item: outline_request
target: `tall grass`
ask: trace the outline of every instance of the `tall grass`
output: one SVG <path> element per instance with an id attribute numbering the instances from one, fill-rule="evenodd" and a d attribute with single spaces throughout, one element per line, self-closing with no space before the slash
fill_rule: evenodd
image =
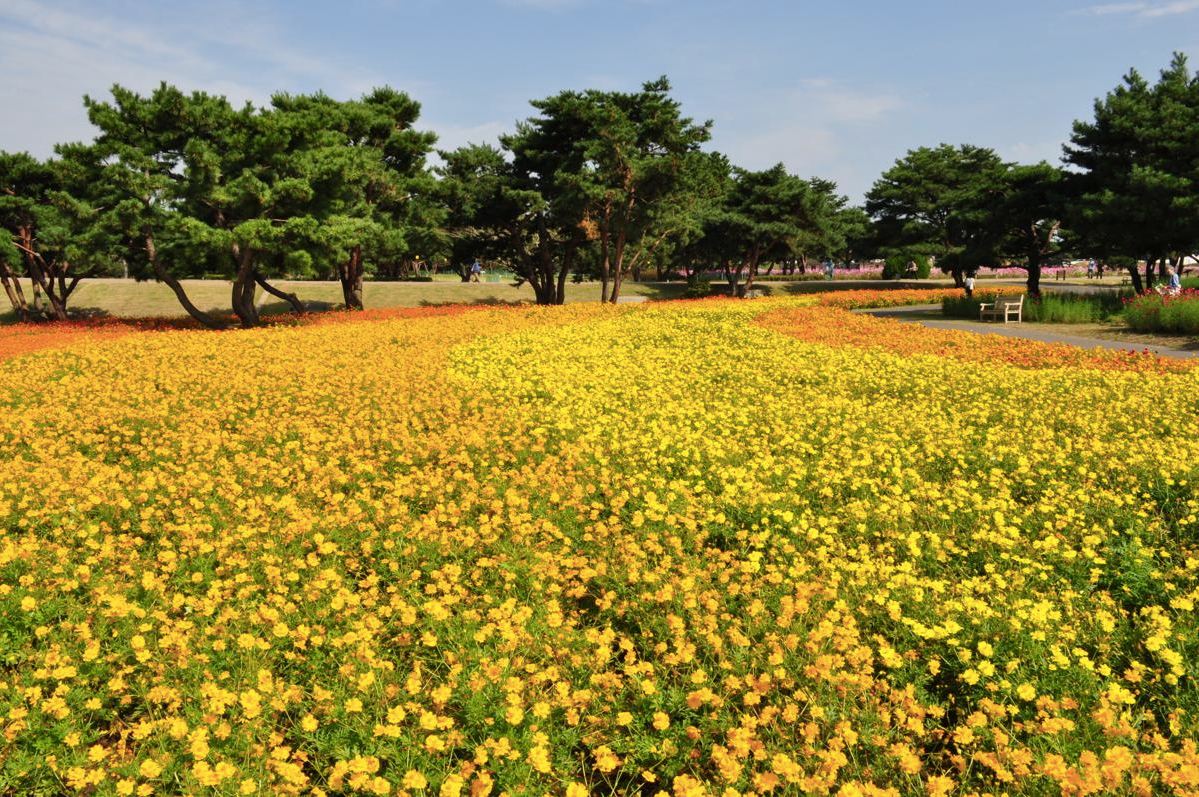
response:
<path id="1" fill-rule="evenodd" d="M 1075 324 L 1102 322 L 1120 314 L 1123 308 L 1124 294 L 1112 293 L 1090 294 L 1043 294 L 1039 300 L 1025 299 L 1023 310 L 1023 319 L 1028 322 Z M 945 317 L 979 319 L 979 303 L 996 301 L 997 296 L 985 293 L 977 293 L 973 298 L 959 297 L 943 299 L 942 311 Z"/>
<path id="2" fill-rule="evenodd" d="M 942 313 L 945 317 L 958 318 L 978 319 L 980 303 L 994 301 L 996 297 L 985 293 L 976 292 L 973 298 L 961 296 L 946 297 L 942 299 Z"/>

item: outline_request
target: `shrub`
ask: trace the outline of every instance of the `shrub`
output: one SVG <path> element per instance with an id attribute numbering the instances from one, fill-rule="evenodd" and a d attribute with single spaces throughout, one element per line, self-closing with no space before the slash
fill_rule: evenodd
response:
<path id="1" fill-rule="evenodd" d="M 704 298 L 712 295 L 712 284 L 710 280 L 699 276 L 691 276 L 687 282 L 687 287 L 683 294 L 683 298 Z"/>
<path id="2" fill-rule="evenodd" d="M 1024 318 L 1029 321 L 1044 323 L 1094 323 L 1104 321 L 1120 313 L 1123 308 L 1123 295 L 1115 293 L 1081 295 L 1073 294 L 1044 294 L 1039 300 L 1027 301 L 1024 310 Z"/>
<path id="3" fill-rule="evenodd" d="M 973 297 L 969 298 L 963 295 L 949 296 L 942 299 L 942 312 L 944 316 L 951 318 L 961 318 L 978 320 L 980 304 L 984 302 L 994 302 L 999 294 L 975 292 Z"/>
<path id="4" fill-rule="evenodd" d="M 1128 299 L 1124 308 L 1124 320 L 1130 328 L 1137 331 L 1154 332 L 1167 332 L 1191 335 L 1199 334 L 1199 290 L 1185 288 L 1180 294 L 1173 296 L 1165 296 L 1150 292 Z"/>
<path id="5" fill-rule="evenodd" d="M 1044 323 L 1093 323 L 1105 320 L 1119 314 L 1124 307 L 1123 296 L 1113 293 L 1108 294 L 1078 295 L 1047 294 L 1036 300 L 1026 299 L 1023 310 L 1024 321 Z M 969 299 L 964 296 L 956 296 L 943 299 L 942 310 L 945 317 L 978 319 L 980 302 L 994 302 L 998 294 L 976 291 L 974 297 Z"/>
<path id="6" fill-rule="evenodd" d="M 882 274 L 882 279 L 918 278 L 922 279 L 930 277 L 931 272 L 931 263 L 926 256 L 908 253 L 904 253 L 891 256 L 884 263 Z"/>

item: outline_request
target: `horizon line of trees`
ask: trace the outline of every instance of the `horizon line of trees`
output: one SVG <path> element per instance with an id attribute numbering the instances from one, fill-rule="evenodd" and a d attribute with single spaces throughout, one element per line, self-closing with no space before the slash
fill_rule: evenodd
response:
<path id="1" fill-rule="evenodd" d="M 115 85 L 109 99 L 83 98 L 96 134 L 92 142 L 60 144 L 49 159 L 0 152 L 0 281 L 18 318 L 68 318 L 70 297 L 82 278 L 123 275 L 168 284 L 188 314 L 210 327 L 259 324 L 256 293 L 264 290 L 304 313 L 304 303 L 275 284 L 282 279 L 335 278 L 341 283 L 345 308 L 362 309 L 365 277 L 402 277 L 434 259 L 451 263 L 465 282 L 475 260 L 508 269 L 531 286 L 538 304 L 561 304 L 570 278 L 595 278 L 604 302 L 616 302 L 628 277 L 721 273 L 734 293 L 748 291 L 762 270 L 805 271 L 811 260 L 932 259 L 958 282 L 982 266 L 1016 266 L 1027 270 L 1029 293 L 1038 295 L 1041 267 L 1071 254 L 1127 268 L 1138 291 L 1152 287 L 1156 269 L 1199 252 L 1199 79 L 1177 53 L 1154 85 L 1131 70 L 1119 86 L 1095 102 L 1093 120 L 1075 122 L 1061 165 L 1007 163 L 987 147 L 942 145 L 911 150 L 875 181 L 862 208 L 851 206 L 832 181 L 791 175 L 782 164 L 756 171 L 736 167 L 722 154 L 705 150 L 713 124 L 685 118 L 665 76 L 635 91 L 565 91 L 531 103 L 535 113 L 493 143 L 435 151 L 436 135 L 416 128 L 421 105 L 404 93 L 385 86 L 349 102 L 325 96 L 276 94 L 267 107 L 235 106 L 224 97 L 161 85 L 146 97 Z M 192 304 L 181 279 L 217 276 L 231 283 L 228 315 L 212 315 Z"/>

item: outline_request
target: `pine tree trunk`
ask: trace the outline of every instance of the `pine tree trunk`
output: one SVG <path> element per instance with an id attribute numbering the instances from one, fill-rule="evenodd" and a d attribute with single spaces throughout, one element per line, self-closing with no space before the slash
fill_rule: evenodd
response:
<path id="1" fill-rule="evenodd" d="M 342 264 L 339 270 L 339 275 L 343 292 L 343 301 L 346 309 L 355 310 L 363 310 L 363 266 L 361 246 L 354 246 L 346 262 Z"/>
<path id="2" fill-rule="evenodd" d="M 557 305 L 563 305 L 565 302 L 565 286 L 571 267 L 573 256 L 573 251 L 566 253 L 559 269 L 555 290 L 555 294 L 553 303 Z"/>
<path id="3" fill-rule="evenodd" d="M 170 287 L 180 304 L 191 317 L 206 327 L 212 329 L 226 329 L 226 324 L 201 310 L 192 303 L 178 280 L 168 273 L 158 258 L 155 242 L 151 235 L 145 235 L 145 248 L 148 259 L 154 269 L 157 279 Z"/>
<path id="4" fill-rule="evenodd" d="M 610 259 L 608 234 L 606 224 L 601 230 L 600 246 L 601 244 L 601 303 L 607 303 L 609 299 Z"/>
<path id="5" fill-rule="evenodd" d="M 1144 283 L 1145 290 L 1152 290 L 1154 286 L 1155 276 L 1155 271 L 1157 260 L 1156 256 L 1150 254 L 1146 260 Z"/>
<path id="6" fill-rule="evenodd" d="M 23 322 L 29 320 L 29 312 L 19 278 L 7 263 L 0 262 L 0 283 L 3 283 L 4 289 L 13 308 L 19 320 Z"/>
<path id="7" fill-rule="evenodd" d="M 46 290 L 45 294 L 48 304 L 50 313 L 55 320 L 62 321 L 68 320 L 67 301 L 50 290 Z"/>
<path id="8" fill-rule="evenodd" d="M 255 286 L 253 260 L 253 252 L 250 247 L 242 248 L 235 244 L 233 250 L 238 265 L 238 269 L 233 282 L 231 297 L 232 309 L 244 328 L 250 328 L 258 325 L 260 320 L 258 310 L 255 301 Z"/>
<path id="9" fill-rule="evenodd" d="M 1140 294 L 1144 292 L 1144 285 L 1139 271 L 1136 265 L 1127 266 L 1133 289 L 1136 294 Z"/>
<path id="10" fill-rule="evenodd" d="M 1035 261 L 1030 260 L 1028 268 L 1027 286 L 1026 288 L 1029 298 L 1039 298 L 1041 295 L 1040 287 L 1041 267 L 1040 263 Z"/>
<path id="11" fill-rule="evenodd" d="M 254 271 L 254 279 L 257 285 L 263 288 L 263 290 L 272 295 L 289 303 L 296 314 L 304 314 L 307 310 L 295 293 L 287 293 L 271 285 L 267 281 L 259 272 Z"/>

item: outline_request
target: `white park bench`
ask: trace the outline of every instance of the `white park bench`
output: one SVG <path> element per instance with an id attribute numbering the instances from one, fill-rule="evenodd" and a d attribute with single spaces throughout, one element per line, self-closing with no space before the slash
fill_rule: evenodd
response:
<path id="1" fill-rule="evenodd" d="M 1022 294 L 1017 297 L 998 297 L 994 302 L 985 302 L 980 304 L 980 320 L 1002 320 L 1005 324 L 1012 320 L 1022 323 L 1022 310 L 1024 295 Z"/>

